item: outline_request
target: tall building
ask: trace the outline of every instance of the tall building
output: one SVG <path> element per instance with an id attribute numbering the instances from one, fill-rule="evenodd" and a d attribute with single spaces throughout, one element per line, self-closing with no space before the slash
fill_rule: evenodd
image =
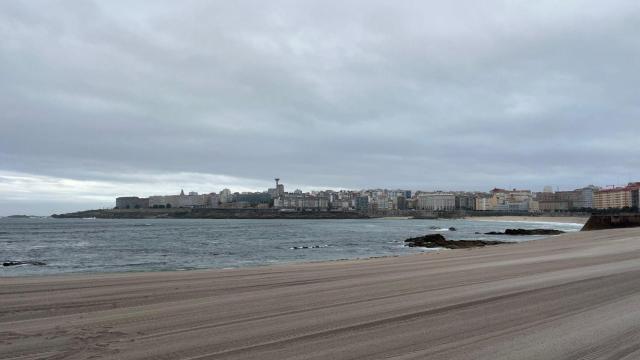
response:
<path id="1" fill-rule="evenodd" d="M 493 210 L 491 206 L 491 204 L 490 197 L 486 196 L 477 196 L 475 200 L 475 210 L 478 211 L 488 211 Z"/>
<path id="2" fill-rule="evenodd" d="M 417 203 L 418 209 L 422 210 L 437 211 L 451 211 L 455 210 L 455 194 L 449 193 L 435 192 L 437 193 L 422 193 L 418 196 Z"/>
<path id="3" fill-rule="evenodd" d="M 407 201 L 405 197 L 403 196 L 399 196 L 395 198 L 395 205 L 396 209 L 401 210 L 406 210 L 407 208 Z"/>
<path id="4" fill-rule="evenodd" d="M 271 195 L 265 192 L 264 193 L 257 192 L 253 193 L 242 193 L 234 195 L 234 202 L 241 202 L 249 204 L 249 206 L 255 206 L 259 204 L 269 204 L 272 199 Z"/>
<path id="5" fill-rule="evenodd" d="M 490 210 L 505 211 L 537 211 L 539 207 L 538 203 L 534 201 L 532 192 L 529 190 L 516 190 L 518 189 L 508 190 L 496 188 L 490 191 L 491 196 L 489 202 Z"/>
<path id="6" fill-rule="evenodd" d="M 637 207 L 640 200 L 638 197 L 640 186 L 640 182 L 633 183 L 629 183 L 626 187 L 619 187 L 608 189 L 603 189 L 595 191 L 593 201 L 595 209 L 617 209 Z"/>
<path id="7" fill-rule="evenodd" d="M 328 210 L 329 206 L 329 198 L 322 194 L 315 195 L 307 194 L 296 194 L 286 193 L 274 200 L 274 207 L 281 209 L 310 210 Z"/>
<path id="8" fill-rule="evenodd" d="M 594 194 L 599 188 L 593 185 L 589 185 L 589 186 L 579 189 L 581 193 L 580 200 L 576 207 L 576 208 L 580 208 L 589 209 L 594 208 Z"/>
<path id="9" fill-rule="evenodd" d="M 213 208 L 218 208 L 220 203 L 220 198 L 218 194 L 214 192 L 208 195 L 208 207 Z"/>
<path id="10" fill-rule="evenodd" d="M 455 208 L 461 210 L 474 210 L 476 205 L 476 196 L 475 194 L 467 193 L 456 193 L 455 196 Z"/>
<path id="11" fill-rule="evenodd" d="M 226 188 L 221 191 L 220 190 L 219 197 L 220 203 L 225 204 L 225 203 L 229 203 L 233 201 L 232 194 L 230 190 Z"/>
<path id="12" fill-rule="evenodd" d="M 182 208 L 207 207 L 209 203 L 209 195 L 198 195 L 195 191 L 186 196 L 183 190 L 179 195 L 157 195 L 149 197 L 149 207 L 156 208 Z"/>
<path id="13" fill-rule="evenodd" d="M 358 196 L 356 199 L 356 209 L 359 211 L 367 211 L 369 207 L 369 197 L 367 196 Z"/>
<path id="14" fill-rule="evenodd" d="M 593 204 L 594 192 L 599 189 L 592 185 L 586 187 L 569 191 L 545 192 L 539 193 L 536 195 L 536 199 L 539 203 L 540 209 L 542 211 L 561 211 L 585 209 L 593 208 Z"/>
<path id="15" fill-rule="evenodd" d="M 134 209 L 149 208 L 149 198 L 141 198 L 134 196 L 127 197 L 120 197 L 116 198 L 116 209 Z"/>

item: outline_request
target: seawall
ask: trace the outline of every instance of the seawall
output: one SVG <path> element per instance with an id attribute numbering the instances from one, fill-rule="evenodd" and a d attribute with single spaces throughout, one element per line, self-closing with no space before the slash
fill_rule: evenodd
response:
<path id="1" fill-rule="evenodd" d="M 640 213 L 622 213 L 620 214 L 593 214 L 589 219 L 582 229 L 582 231 L 600 230 L 618 228 L 640 227 Z"/>

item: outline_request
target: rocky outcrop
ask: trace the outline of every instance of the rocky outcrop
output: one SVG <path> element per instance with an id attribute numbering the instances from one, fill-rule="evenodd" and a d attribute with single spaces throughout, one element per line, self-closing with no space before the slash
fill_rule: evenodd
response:
<path id="1" fill-rule="evenodd" d="M 25 265 L 31 265 L 42 266 L 46 265 L 46 263 L 39 261 L 6 261 L 1 264 L 6 267 L 10 266 Z"/>
<path id="2" fill-rule="evenodd" d="M 563 234 L 564 231 L 552 229 L 506 229 L 505 232 L 489 232 L 484 234 L 489 235 L 511 235 L 515 236 L 530 235 L 556 235 Z"/>
<path id="3" fill-rule="evenodd" d="M 448 240 L 440 234 L 432 234 L 405 240 L 405 246 L 412 247 L 440 248 L 455 249 L 482 247 L 492 245 L 504 244 L 506 242 L 498 241 L 472 240 Z"/>
<path id="4" fill-rule="evenodd" d="M 619 214 L 596 214 L 592 215 L 583 227 L 581 231 L 603 230 L 606 229 L 621 228 L 640 227 L 640 214 L 636 213 L 621 213 Z"/>

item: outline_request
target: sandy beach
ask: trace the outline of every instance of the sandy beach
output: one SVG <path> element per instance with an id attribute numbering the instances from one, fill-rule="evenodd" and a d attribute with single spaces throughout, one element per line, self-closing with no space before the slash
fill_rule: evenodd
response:
<path id="1" fill-rule="evenodd" d="M 3 359 L 348 359 L 637 359 L 640 355 L 640 228 L 573 233 L 536 241 L 464 250 L 451 250 L 412 256 L 227 270 L 0 278 L 0 353 Z"/>
<path id="2" fill-rule="evenodd" d="M 589 217 L 569 217 L 559 216 L 555 217 L 551 216 L 476 216 L 464 218 L 468 220 L 483 221 L 494 221 L 517 222 L 540 222 L 563 223 L 567 223 L 584 224 L 588 221 Z"/>

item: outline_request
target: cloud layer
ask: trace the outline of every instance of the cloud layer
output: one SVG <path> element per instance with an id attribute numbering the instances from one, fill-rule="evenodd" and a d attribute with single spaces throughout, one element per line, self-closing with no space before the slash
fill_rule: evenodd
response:
<path id="1" fill-rule="evenodd" d="M 384 187 L 481 190 L 495 186 L 540 188 L 546 184 L 569 188 L 590 184 L 617 184 L 639 179 L 640 96 L 636 86 L 640 81 L 640 4 L 636 1 L 539 1 L 535 2 L 475 1 L 386 1 L 232 1 L 137 2 L 121 1 L 9 1 L 0 2 L 0 167 L 0 198 L 12 203 L 37 204 L 39 194 L 64 195 L 69 206 L 83 197 L 125 195 L 144 189 L 154 192 L 169 191 L 161 180 L 171 176 L 170 186 L 216 191 L 227 185 L 239 189 L 263 189 L 278 175 L 288 186 L 345 188 Z M 66 194 L 46 179 L 68 180 L 90 185 L 87 195 Z M 34 182 L 17 184 L 6 179 L 7 173 L 31 178 Z M 25 189 L 38 189 L 18 200 L 14 198 Z M 89 199 L 83 206 L 97 206 L 104 202 Z"/>

